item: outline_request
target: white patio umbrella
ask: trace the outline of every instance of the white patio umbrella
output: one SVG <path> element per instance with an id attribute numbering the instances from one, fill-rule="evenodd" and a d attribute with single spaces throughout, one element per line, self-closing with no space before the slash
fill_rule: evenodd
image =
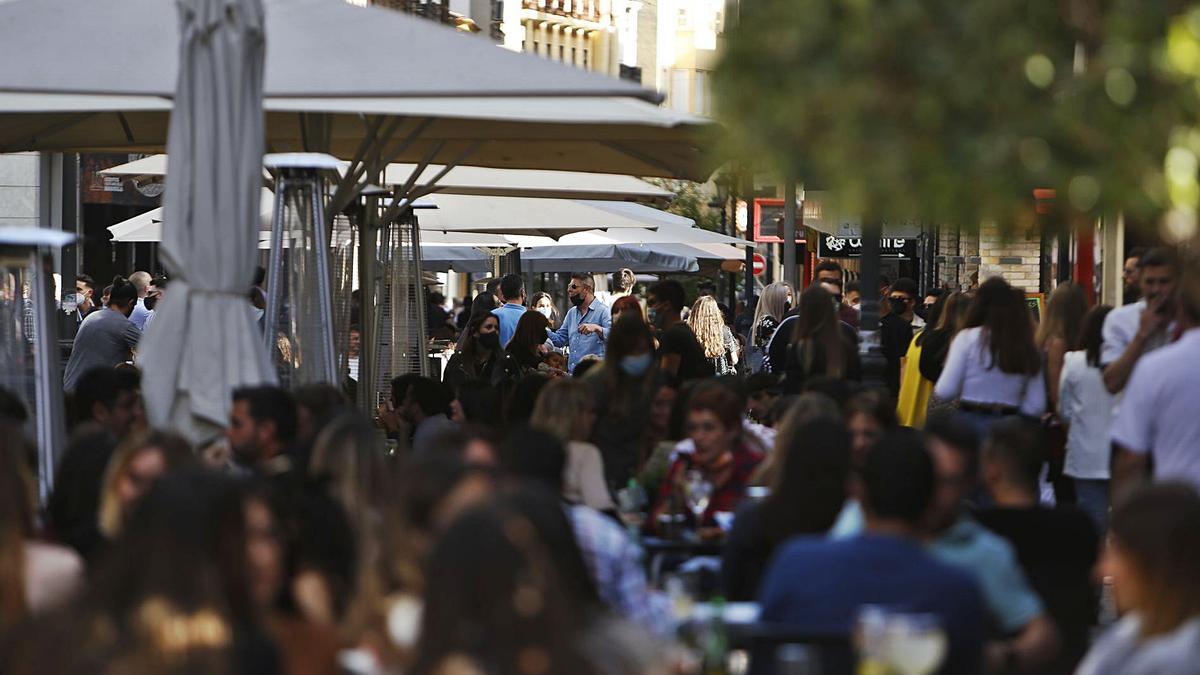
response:
<path id="1" fill-rule="evenodd" d="M 462 231 L 496 233 L 515 235 L 523 234 L 557 238 L 575 232 L 626 229 L 647 230 L 668 222 L 677 226 L 690 226 L 694 221 L 638 204 L 626 204 L 634 209 L 617 212 L 601 207 L 607 202 L 595 200 L 577 200 L 522 197 L 500 197 L 439 194 L 428 195 L 424 200 L 436 205 L 436 209 L 419 211 L 418 218 L 422 231 Z"/>
<path id="2" fill-rule="evenodd" d="M 270 151 L 323 151 L 351 160 L 374 148 L 388 162 L 479 165 L 492 167 L 594 171 L 632 175 L 681 177 L 703 180 L 711 172 L 698 133 L 711 122 L 656 107 L 657 95 L 634 84 L 497 47 L 490 41 L 388 9 L 353 6 L 341 0 L 264 0 L 268 35 L 264 85 L 267 141 Z M 174 4 L 163 0 L 11 0 L 0 4 L 0 153 L 21 150 L 116 150 L 159 152 L 164 148 L 178 61 L 178 36 L 162 27 L 175 24 Z"/>
<path id="3" fill-rule="evenodd" d="M 163 207 L 159 207 L 112 225 L 106 228 L 112 236 L 112 241 L 124 243 L 133 242 L 162 242 L 164 211 Z M 272 217 L 274 196 L 270 189 L 262 188 L 260 193 L 259 208 L 259 229 L 269 231 Z"/>
<path id="4" fill-rule="evenodd" d="M 586 172 L 488 168 L 472 166 L 460 166 L 449 169 L 440 165 L 430 165 L 422 170 L 412 185 L 416 189 L 431 187 L 438 193 L 489 196 L 541 197 L 570 199 L 615 200 L 664 205 L 673 200 L 674 193 L 651 183 L 631 176 Z M 100 171 L 101 175 L 153 180 L 167 175 L 168 157 L 164 154 L 155 154 Z M 394 163 L 385 167 L 383 185 L 404 185 L 419 167 L 410 163 Z"/>
<path id="5" fill-rule="evenodd" d="M 252 282 L 257 255 L 264 129 L 262 107 L 264 20 L 261 0 L 177 0 L 180 32 L 177 87 L 168 144 L 175 161 L 164 199 L 163 255 L 174 276 L 171 290 L 157 309 L 159 316 L 147 330 L 139 356 L 144 371 L 143 386 L 148 417 L 154 426 L 170 426 L 198 442 L 226 425 L 232 389 L 276 382 L 276 374 L 263 348 L 245 292 Z"/>

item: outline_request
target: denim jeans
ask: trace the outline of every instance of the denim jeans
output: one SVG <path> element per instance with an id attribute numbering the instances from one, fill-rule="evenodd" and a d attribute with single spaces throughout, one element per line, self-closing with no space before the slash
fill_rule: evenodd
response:
<path id="1" fill-rule="evenodd" d="M 1108 514 L 1110 481 L 1106 479 L 1085 479 L 1073 478 L 1077 500 L 1077 506 L 1093 519 L 1099 533 L 1102 534 L 1106 531 Z"/>

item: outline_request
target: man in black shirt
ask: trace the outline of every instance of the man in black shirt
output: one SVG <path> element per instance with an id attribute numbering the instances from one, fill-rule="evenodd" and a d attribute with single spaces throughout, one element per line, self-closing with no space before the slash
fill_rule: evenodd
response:
<path id="1" fill-rule="evenodd" d="M 1015 417 L 997 422 L 992 426 L 981 454 L 984 483 L 995 507 L 977 513 L 979 523 L 1007 539 L 1015 550 L 1020 566 L 1058 628 L 1061 643 L 1060 656 L 1048 673 L 1072 673 L 1087 649 L 1089 631 L 1097 617 L 1097 590 L 1092 582 L 1092 570 L 1097 560 L 1098 538 L 1092 522 L 1080 509 L 1068 506 L 1048 508 L 1039 505 L 1038 476 L 1043 460 L 1040 428 L 1031 422 Z"/>
<path id="2" fill-rule="evenodd" d="M 647 305 L 652 325 L 658 330 L 659 350 L 659 369 L 679 383 L 692 379 L 705 377 L 707 368 L 711 374 L 704 352 L 692 330 L 681 318 L 681 311 L 685 304 L 684 290 L 678 282 L 669 279 L 658 282 L 648 289 Z"/>
<path id="3" fill-rule="evenodd" d="M 892 395 L 898 397 L 900 385 L 900 362 L 905 355 L 912 340 L 914 329 L 915 306 L 918 290 L 916 283 L 909 278 L 899 278 L 891 285 L 886 297 L 890 312 L 880 320 L 880 344 L 887 364 L 886 375 L 886 382 Z"/>

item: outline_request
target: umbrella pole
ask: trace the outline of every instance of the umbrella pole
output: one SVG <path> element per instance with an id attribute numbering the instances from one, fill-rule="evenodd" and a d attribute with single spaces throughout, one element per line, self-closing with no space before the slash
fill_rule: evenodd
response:
<path id="1" fill-rule="evenodd" d="M 357 404 L 364 413 L 373 416 L 377 403 L 377 382 L 376 367 L 378 356 L 378 342 L 375 328 L 376 278 L 376 238 L 378 230 L 373 226 L 378 212 L 377 197 L 371 196 L 366 199 L 358 220 L 359 234 L 359 279 L 360 301 L 359 323 L 360 331 L 360 356 Z"/>

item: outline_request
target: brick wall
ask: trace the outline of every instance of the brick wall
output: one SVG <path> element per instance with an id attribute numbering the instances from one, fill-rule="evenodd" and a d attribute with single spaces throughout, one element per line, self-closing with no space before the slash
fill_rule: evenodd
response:
<path id="1" fill-rule="evenodd" d="M 945 261 L 938 263 L 937 278 L 940 285 L 960 290 L 965 289 L 970 285 L 970 276 L 979 270 L 978 261 L 980 240 L 978 232 L 961 230 L 953 227 L 944 227 L 939 231 L 937 256 Z"/>
<path id="2" fill-rule="evenodd" d="M 1036 292 L 1040 290 L 1040 232 L 1035 228 L 1028 228 L 1023 231 L 1010 231 L 1002 234 L 995 225 L 983 225 L 979 233 L 980 277 L 981 281 L 992 276 L 1002 275 L 1014 287 L 1022 288 L 1028 292 Z"/>

